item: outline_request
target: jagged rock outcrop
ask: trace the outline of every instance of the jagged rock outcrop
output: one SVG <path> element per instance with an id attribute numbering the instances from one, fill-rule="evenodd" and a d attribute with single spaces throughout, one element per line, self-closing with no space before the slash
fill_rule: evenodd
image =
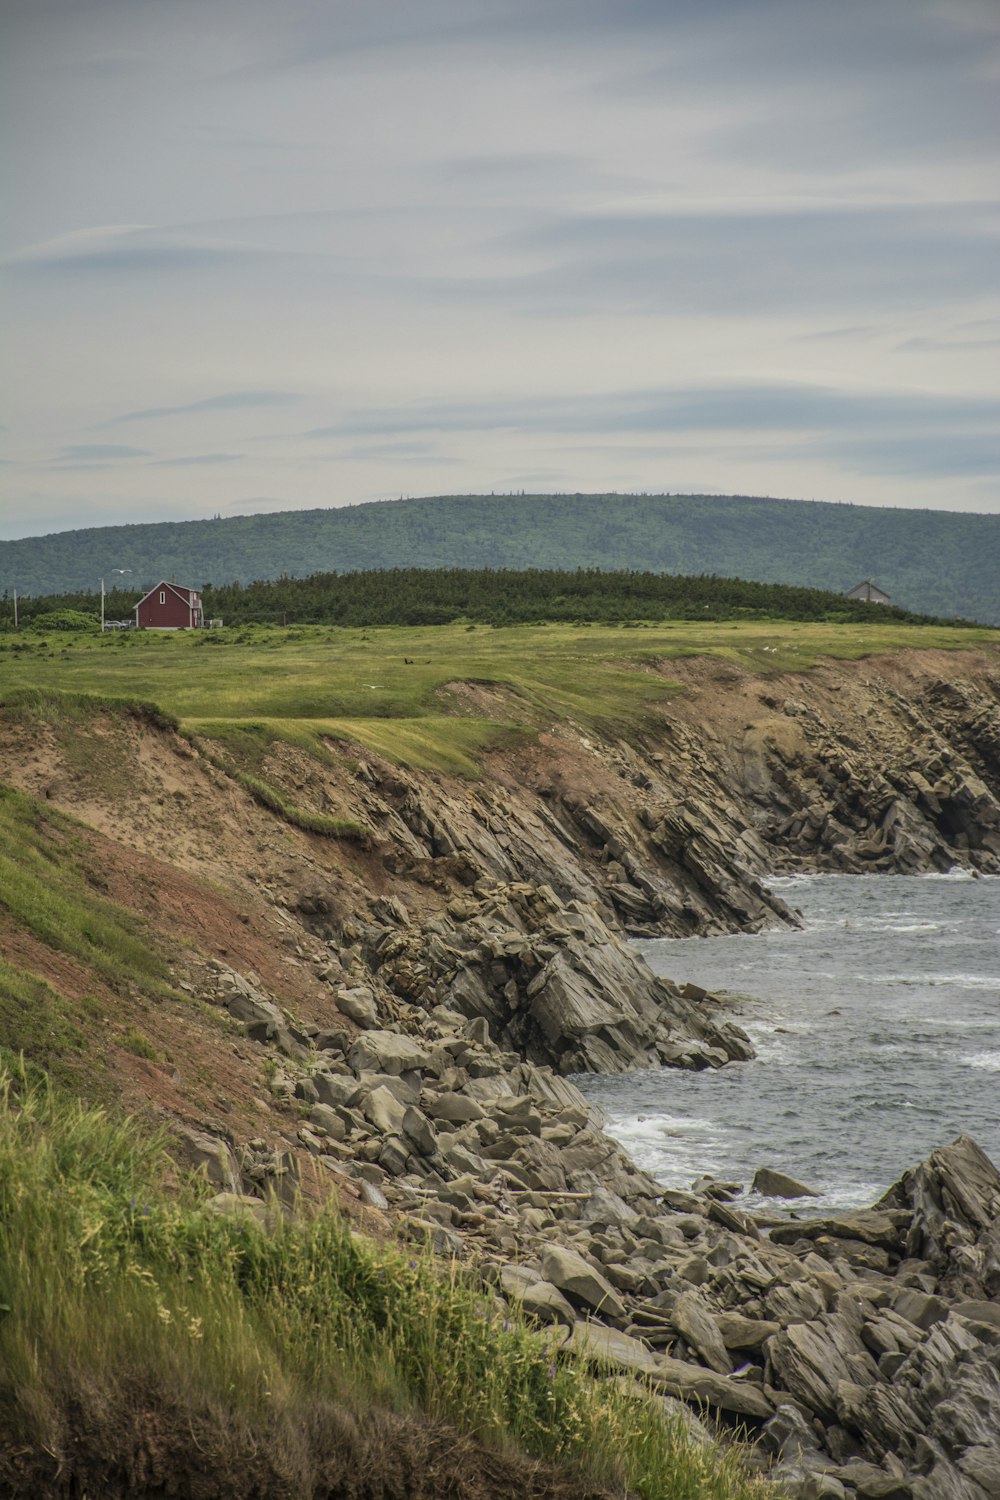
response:
<path id="1" fill-rule="evenodd" d="M 389 989 L 429 1008 L 442 1003 L 469 1018 L 484 1020 L 490 1035 L 528 1061 L 553 1065 L 559 1072 L 611 1072 L 663 1064 L 692 1068 L 715 1067 L 754 1055 L 747 1037 L 733 1022 L 713 1013 L 711 1002 L 688 999 L 676 986 L 656 977 L 640 957 L 606 923 L 598 903 L 562 902 L 550 886 L 517 883 L 490 885 L 484 880 L 466 895 L 449 902 L 444 914 L 415 931 L 399 922 L 358 924 L 358 935 L 369 967 Z"/>

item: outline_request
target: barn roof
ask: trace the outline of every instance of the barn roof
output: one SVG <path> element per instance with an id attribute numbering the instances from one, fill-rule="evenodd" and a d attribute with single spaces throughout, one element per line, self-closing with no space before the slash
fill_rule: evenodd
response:
<path id="1" fill-rule="evenodd" d="M 137 607 L 156 592 L 168 589 L 172 590 L 186 605 L 190 605 L 193 599 L 200 596 L 200 591 L 161 580 L 147 591 L 138 602 Z"/>

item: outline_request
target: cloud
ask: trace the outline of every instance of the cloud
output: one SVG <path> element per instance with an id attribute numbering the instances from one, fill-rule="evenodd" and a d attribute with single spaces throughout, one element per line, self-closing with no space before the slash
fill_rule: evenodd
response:
<path id="1" fill-rule="evenodd" d="M 363 461 L 374 460 L 422 458 L 435 455 L 437 450 L 433 443 L 422 441 L 390 441 L 389 442 L 361 445 L 356 445 L 336 455 L 339 460 L 356 460 Z"/>
<path id="2" fill-rule="evenodd" d="M 827 450 L 841 467 L 865 474 L 975 478 L 1000 477 L 1000 438 L 998 430 L 990 432 L 950 434 L 910 433 L 901 438 L 886 436 L 835 443 Z"/>
<path id="3" fill-rule="evenodd" d="M 895 346 L 901 351 L 962 351 L 989 350 L 1000 346 L 1000 336 L 983 338 L 951 338 L 926 336 L 906 339 Z"/>
<path id="4" fill-rule="evenodd" d="M 993 295 L 996 283 L 996 213 L 980 204 L 939 207 L 861 207 L 696 213 L 619 213 L 562 215 L 544 226 L 510 236 L 509 247 L 522 253 L 528 268 L 508 280 L 510 298 L 526 312 L 583 315 L 602 313 L 747 316 L 762 312 L 821 313 L 842 309 L 871 311 L 955 304 Z M 540 269 L 531 269 L 531 260 L 549 262 Z"/>
<path id="5" fill-rule="evenodd" d="M 156 460 L 152 467 L 188 467 L 209 466 L 239 461 L 244 458 L 245 454 L 203 454 L 199 455 L 187 456 Z"/>
<path id="6" fill-rule="evenodd" d="M 118 460 L 150 457 L 148 450 L 117 444 L 86 443 L 62 447 L 60 455 L 61 460 L 86 462 L 105 460 Z"/>
<path id="7" fill-rule="evenodd" d="M 230 392 L 179 405 L 147 408 L 125 413 L 102 424 L 106 427 L 132 422 L 205 413 L 277 407 L 293 404 L 301 398 L 296 393 L 268 390 L 251 390 Z"/>
<path id="8" fill-rule="evenodd" d="M 249 244 L 183 228 L 161 229 L 145 225 L 103 225 L 74 231 L 26 247 L 6 256 L 3 262 L 9 273 L 50 277 L 76 277 L 94 272 L 111 278 L 138 274 L 162 276 L 175 273 L 219 268 L 264 253 Z"/>
<path id="9" fill-rule="evenodd" d="M 986 398 L 889 392 L 854 392 L 792 384 L 749 384 L 700 388 L 602 392 L 574 398 L 530 396 L 467 402 L 415 403 L 400 407 L 366 409 L 349 413 L 337 423 L 303 433 L 310 440 L 370 434 L 515 431 L 522 433 L 684 433 L 735 430 L 780 432 L 865 431 L 888 428 L 915 431 L 938 428 L 1000 424 L 1000 402 Z"/>

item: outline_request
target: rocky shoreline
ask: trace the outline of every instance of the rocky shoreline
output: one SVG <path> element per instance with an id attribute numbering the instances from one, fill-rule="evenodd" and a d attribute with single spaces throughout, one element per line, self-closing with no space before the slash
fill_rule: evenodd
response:
<path id="1" fill-rule="evenodd" d="M 496 753 L 481 783 L 405 771 L 347 744 L 331 744 L 329 765 L 283 744 L 263 769 L 298 805 L 352 820 L 369 830 L 367 843 L 350 849 L 282 827 L 240 793 L 239 818 L 219 818 L 220 798 L 237 795 L 219 762 L 173 736 L 133 725 L 135 796 L 112 807 L 116 838 L 158 852 L 168 829 L 178 862 L 231 885 L 235 875 L 285 934 L 287 961 L 312 988 L 311 1020 L 228 945 L 218 958 L 187 957 L 185 984 L 249 1044 L 268 1083 L 271 1127 L 248 1140 L 217 1119 L 173 1118 L 179 1138 L 216 1184 L 218 1211 L 269 1217 L 268 1197 L 336 1196 L 367 1232 L 398 1235 L 465 1262 L 495 1295 L 522 1305 L 546 1336 L 608 1376 L 652 1386 L 700 1440 L 714 1423 L 759 1439 L 759 1459 L 793 1500 L 986 1500 L 1000 1492 L 1000 1175 L 968 1138 L 943 1146 L 868 1210 L 831 1217 L 760 1218 L 742 1211 L 727 1184 L 701 1182 L 690 1192 L 663 1191 L 608 1136 L 569 1075 L 664 1066 L 709 1069 L 752 1060 L 749 1039 L 712 995 L 655 977 L 627 937 L 753 930 L 798 919 L 762 882 L 766 873 L 799 870 L 1000 870 L 1000 675 L 992 658 L 945 677 L 941 663 L 905 659 L 825 665 L 792 680 L 755 677 L 718 662 L 687 669 L 688 687 L 644 733 L 595 743 L 561 723 L 529 750 Z M 21 783 L 101 827 L 110 807 L 81 771 L 24 756 Z"/>
<path id="2" fill-rule="evenodd" d="M 607 1138 L 573 1082 L 492 1042 L 486 1021 L 439 1004 L 430 1015 L 390 1018 L 377 981 L 335 992 L 345 1025 L 323 1032 L 301 1029 L 240 975 L 220 967 L 213 996 L 259 1041 L 284 1057 L 271 1087 L 299 1105 L 298 1152 L 272 1153 L 256 1142 L 237 1152 L 204 1135 L 188 1142 L 218 1183 L 218 1210 L 267 1216 L 268 1189 L 292 1202 L 306 1172 L 331 1179 L 368 1210 L 368 1224 L 467 1263 L 495 1294 L 519 1305 L 565 1348 L 611 1378 L 639 1380 L 684 1414 L 695 1440 L 708 1438 L 707 1418 L 760 1439 L 760 1460 L 788 1495 L 805 1500 L 978 1500 L 997 1493 L 1000 1465 L 1000 1174 L 967 1137 L 936 1152 L 868 1210 L 820 1218 L 757 1218 L 734 1207 L 732 1185 L 704 1182 L 690 1193 L 662 1190 Z"/>

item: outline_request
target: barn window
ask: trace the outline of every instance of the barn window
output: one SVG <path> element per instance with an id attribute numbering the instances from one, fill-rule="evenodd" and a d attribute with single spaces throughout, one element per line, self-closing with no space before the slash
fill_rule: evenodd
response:
<path id="1" fill-rule="evenodd" d="M 159 602 L 161 605 L 165 604 L 165 592 L 161 591 L 159 595 Z"/>

